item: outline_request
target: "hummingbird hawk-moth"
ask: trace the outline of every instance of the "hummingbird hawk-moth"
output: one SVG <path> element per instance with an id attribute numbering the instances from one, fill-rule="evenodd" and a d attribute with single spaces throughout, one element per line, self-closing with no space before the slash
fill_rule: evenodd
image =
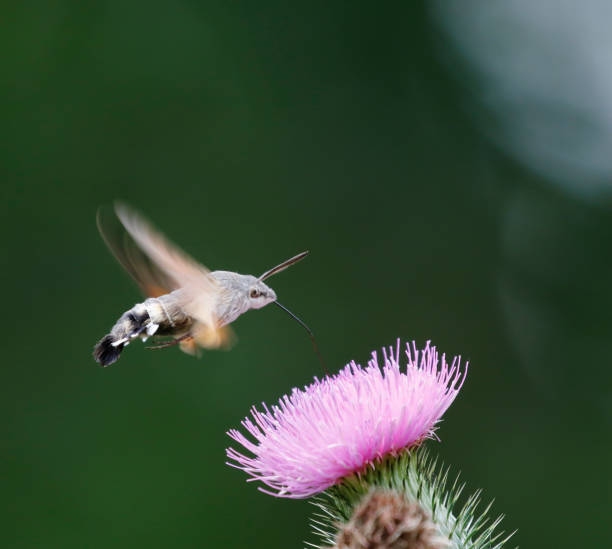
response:
<path id="1" fill-rule="evenodd" d="M 228 271 L 210 271 L 169 241 L 139 214 L 122 204 L 115 204 L 114 215 L 106 215 L 100 210 L 97 218 L 98 228 L 105 242 L 118 261 L 136 282 L 147 298 L 122 314 L 110 331 L 95 346 L 93 356 L 104 367 L 116 362 L 125 347 L 134 339 L 146 340 L 150 337 L 167 336 L 169 340 L 151 348 L 162 348 L 178 344 L 185 353 L 196 354 L 201 347 L 207 349 L 228 347 L 234 338 L 229 324 L 250 309 L 258 309 L 274 302 L 299 322 L 307 330 L 318 353 L 312 332 L 302 321 L 278 302 L 275 291 L 263 281 L 303 259 L 309 252 L 305 251 L 287 260 L 257 277 Z"/>

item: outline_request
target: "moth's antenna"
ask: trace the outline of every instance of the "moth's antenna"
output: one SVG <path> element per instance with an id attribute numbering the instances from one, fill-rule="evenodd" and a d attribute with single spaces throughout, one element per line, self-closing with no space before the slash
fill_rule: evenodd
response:
<path id="1" fill-rule="evenodd" d="M 289 259 L 267 271 L 259 277 L 258 281 L 263 281 L 271 276 L 280 272 L 284 270 L 290 266 L 298 262 L 308 255 L 309 251 L 307 250 Z"/>
<path id="2" fill-rule="evenodd" d="M 277 300 L 272 303 L 274 303 L 288 314 L 298 322 L 308 333 L 312 343 L 315 352 L 321 364 L 326 375 L 329 377 L 329 372 L 322 356 L 317 345 L 313 332 L 310 329 L 302 320 L 281 304 Z M 305 252 L 300 256 L 303 256 L 309 252 Z"/>

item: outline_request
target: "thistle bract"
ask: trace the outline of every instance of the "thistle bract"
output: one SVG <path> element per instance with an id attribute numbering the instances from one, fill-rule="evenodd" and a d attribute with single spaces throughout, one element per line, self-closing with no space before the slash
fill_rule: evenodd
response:
<path id="1" fill-rule="evenodd" d="M 466 485 L 449 477 L 450 470 L 431 457 L 424 446 L 378 461 L 376 466 L 346 478 L 310 500 L 318 509 L 311 521 L 314 533 L 321 539 L 322 545 L 307 544 L 322 549 L 465 549 L 502 549 L 515 532 L 506 535 L 499 527 L 504 515 L 494 518 L 490 517 L 491 503 L 482 508 L 480 489 L 466 498 L 462 497 Z"/>
<path id="2" fill-rule="evenodd" d="M 424 349 L 418 351 L 414 342 L 405 346 L 406 366 L 400 366 L 400 340 L 395 347 L 382 350 L 384 365 L 380 366 L 375 351 L 365 368 L 351 361 L 336 375 L 320 380 L 316 378 L 312 384 L 282 397 L 277 405 L 269 407 L 263 404 L 263 411 L 251 408 L 251 417 L 242 420 L 242 426 L 252 439 L 236 429 L 227 433 L 252 455 L 248 456 L 232 448 L 226 450 L 231 465 L 247 472 L 253 480 L 261 481 L 267 487 L 260 490 L 281 497 L 304 498 L 322 491 L 348 476 L 361 471 L 386 456 L 395 455 L 433 436 L 436 425 L 461 388 L 468 367 L 460 368 L 460 357 L 454 357 L 450 364 L 428 342 Z"/>

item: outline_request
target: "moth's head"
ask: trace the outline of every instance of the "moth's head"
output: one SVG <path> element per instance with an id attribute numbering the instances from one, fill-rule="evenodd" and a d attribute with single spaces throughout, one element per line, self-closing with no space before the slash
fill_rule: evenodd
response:
<path id="1" fill-rule="evenodd" d="M 252 280 L 248 286 L 247 291 L 247 296 L 250 309 L 259 309 L 272 302 L 276 301 L 277 297 L 273 289 L 272 289 L 259 279 L 252 277 Z"/>
<path id="2" fill-rule="evenodd" d="M 257 309 L 261 308 L 270 303 L 276 301 L 277 297 L 274 291 L 263 282 L 267 278 L 284 270 L 290 266 L 304 258 L 309 252 L 305 251 L 267 271 L 257 279 L 249 274 L 247 278 L 248 282 L 247 297 L 248 298 L 249 308 Z"/>

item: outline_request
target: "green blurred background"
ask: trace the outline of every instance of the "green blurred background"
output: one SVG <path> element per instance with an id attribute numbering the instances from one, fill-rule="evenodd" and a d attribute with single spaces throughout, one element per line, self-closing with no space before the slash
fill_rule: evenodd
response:
<path id="1" fill-rule="evenodd" d="M 571 40 L 560 40 L 567 51 L 547 50 L 539 70 L 522 70 L 542 48 L 529 42 L 520 17 L 494 13 L 487 22 L 477 1 L 444 3 L 128 1 L 82 2 L 62 0 L 4 5 L 0 33 L 3 81 L 0 91 L 4 258 L 0 545 L 13 548 L 299 547 L 310 539 L 308 502 L 277 499 L 259 493 L 242 472 L 225 466 L 226 430 L 238 425 L 253 403 L 268 402 L 322 374 L 305 332 L 283 313 L 270 307 L 244 315 L 234 325 L 240 341 L 231 352 L 209 352 L 199 361 L 172 349 L 154 352 L 134 343 L 115 366 L 102 370 L 91 358 L 92 347 L 122 312 L 141 299 L 136 288 L 120 270 L 96 232 L 95 211 L 119 197 L 146 214 L 175 241 L 211 268 L 257 274 L 305 248 L 312 252 L 306 261 L 270 281 L 281 301 L 310 324 L 333 371 L 400 337 L 435 343 L 441 350 L 470 360 L 468 380 L 430 445 L 473 489 L 482 488 L 522 547 L 607 547 L 612 545 L 609 467 L 612 411 L 610 245 L 612 239 L 609 152 L 592 153 L 605 139 L 609 111 L 596 120 L 554 92 L 576 88 L 575 99 L 600 86 L 585 73 L 558 75 L 564 67 L 581 65 Z M 546 92 L 528 93 L 530 83 Z M 480 36 L 491 42 L 466 43 Z"/>

